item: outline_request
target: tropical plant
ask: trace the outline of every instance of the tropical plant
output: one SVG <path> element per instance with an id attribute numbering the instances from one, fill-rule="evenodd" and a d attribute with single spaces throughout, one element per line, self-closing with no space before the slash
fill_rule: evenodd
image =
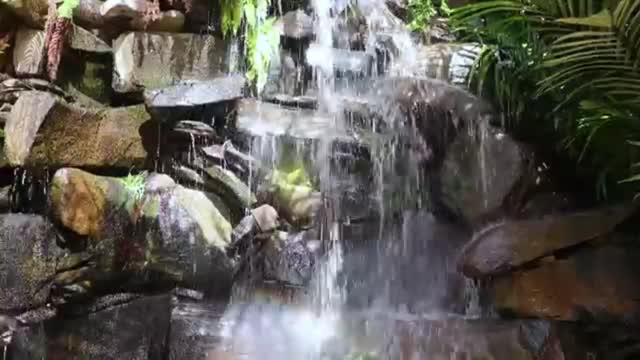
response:
<path id="1" fill-rule="evenodd" d="M 424 31 L 430 23 L 432 18 L 437 15 L 448 15 L 450 11 L 447 0 L 436 0 L 435 4 L 433 0 L 409 0 L 409 21 L 408 26 L 413 31 Z"/>
<path id="2" fill-rule="evenodd" d="M 268 9 L 270 4 L 270 0 L 222 0 L 222 17 L 221 21 L 223 33 L 226 37 L 231 34 L 237 35 L 242 24 L 244 24 L 244 49 L 247 56 L 247 61 L 248 69 L 246 73 L 247 79 L 254 82 L 259 93 L 266 83 L 269 64 L 272 57 L 276 53 L 279 46 L 279 35 L 274 26 L 275 18 L 267 18 Z"/>
<path id="3" fill-rule="evenodd" d="M 135 201 L 139 201 L 143 198 L 144 194 L 146 177 L 147 173 L 143 171 L 143 173 L 133 175 L 131 174 L 121 180 L 126 190 L 132 194 Z"/>
<path id="4" fill-rule="evenodd" d="M 584 167 L 590 167 L 597 171 L 600 182 L 601 195 L 606 195 L 606 184 L 618 184 L 627 177 L 625 184 L 640 179 L 637 163 L 640 150 L 635 144 L 640 140 L 640 5 L 639 0 L 618 0 L 613 5 L 607 0 L 492 0 L 474 3 L 455 9 L 451 15 L 452 24 L 462 36 L 481 43 L 483 49 L 470 75 L 472 88 L 486 97 L 492 98 L 512 127 L 542 128 L 563 137 L 562 146 Z"/>

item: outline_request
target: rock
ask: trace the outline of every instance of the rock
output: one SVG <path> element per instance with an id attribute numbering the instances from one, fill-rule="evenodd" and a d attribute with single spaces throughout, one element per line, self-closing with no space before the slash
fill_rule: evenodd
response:
<path id="1" fill-rule="evenodd" d="M 64 253 L 56 244 L 56 236 L 52 225 L 43 217 L 36 215 L 10 214 L 2 214 L 0 218 L 0 310 L 14 310 L 31 309 L 45 304 L 48 299 L 51 287 L 52 279 L 58 272 L 58 265 Z"/>
<path id="2" fill-rule="evenodd" d="M 214 349 L 221 347 L 223 340 L 222 336 L 224 324 L 220 321 L 225 310 L 219 305 L 212 305 L 193 302 L 185 302 L 181 301 L 172 309 L 170 332 L 168 340 L 168 360 L 203 359 L 212 359 L 206 355 Z"/>
<path id="3" fill-rule="evenodd" d="M 139 175 L 124 179 L 96 176 L 81 170 L 66 168 L 57 171 L 53 178 L 50 198 L 52 215 L 59 223 L 75 233 L 90 237 L 85 251 L 98 257 L 92 272 L 106 279 L 120 278 L 120 287 L 129 286 L 134 289 L 156 282 L 162 287 L 177 283 L 190 288 L 207 292 L 228 288 L 234 265 L 225 255 L 230 242 L 231 226 L 205 194 L 178 185 L 167 175 L 152 174 L 146 177 Z M 92 287 L 111 286 L 101 284 L 97 278 Z"/>
<path id="4" fill-rule="evenodd" d="M 44 327 L 40 324 L 27 327 L 20 327 L 15 330 L 13 334 L 11 343 L 6 350 L 5 354 L 8 359 L 17 360 L 46 359 L 46 335 L 44 329 Z"/>
<path id="5" fill-rule="evenodd" d="M 17 32 L 13 54 L 13 62 L 16 75 L 22 77 L 38 77 L 44 74 L 46 62 L 45 55 L 45 35 L 44 31 L 28 29 L 23 28 Z"/>
<path id="6" fill-rule="evenodd" d="M 468 223 L 473 223 L 482 217 L 500 210 L 509 195 L 513 195 L 515 190 L 520 190 L 519 194 L 527 190 L 516 189 L 528 185 L 527 180 L 533 172 L 532 154 L 529 150 L 506 134 L 488 128 L 475 134 L 461 133 L 447 149 L 439 175 L 440 189 L 442 200 L 447 207 L 455 213 L 461 215 Z"/>
<path id="7" fill-rule="evenodd" d="M 288 12 L 283 16 L 277 20 L 274 26 L 278 29 L 280 35 L 283 36 L 296 39 L 308 38 L 313 35 L 313 19 L 302 10 L 298 9 L 298 10 Z"/>
<path id="8" fill-rule="evenodd" d="M 162 359 L 165 352 L 165 343 L 169 330 L 171 306 L 171 299 L 169 295 L 157 295 L 141 299 L 76 318 L 64 318 L 54 320 L 46 324 L 47 344 L 47 359 L 55 360 L 88 359 L 115 359 L 119 358 L 135 360 Z"/>
<path id="9" fill-rule="evenodd" d="M 583 249 L 566 258 L 543 263 L 538 267 L 494 278 L 491 282 L 490 297 L 497 312 L 523 317 L 547 318 L 567 321 L 586 320 L 607 322 L 620 321 L 637 324 L 640 319 L 640 289 L 634 275 L 640 271 L 640 252 L 634 249 L 611 245 L 600 247 Z"/>
<path id="10" fill-rule="evenodd" d="M 132 32 L 121 35 L 114 43 L 115 68 L 114 72 L 113 87 L 116 92 L 124 93 L 137 92 L 147 89 L 157 89 L 169 86 L 180 81 L 191 80 L 207 81 L 217 78 L 225 73 L 225 47 L 222 41 L 212 36 L 206 35 Z"/>
<path id="11" fill-rule="evenodd" d="M 465 275 L 471 277 L 480 277 L 498 274 L 502 272 L 508 271 L 552 253 L 607 234 L 628 217 L 637 208 L 634 206 L 622 205 L 614 207 L 609 207 L 595 210 L 545 216 L 539 219 L 514 221 L 510 220 L 490 226 L 475 234 L 473 238 L 462 250 L 460 268 Z"/>
<path id="12" fill-rule="evenodd" d="M 262 275 L 264 280 L 269 280 L 274 281 L 291 286 L 306 286 L 311 279 L 313 269 L 315 264 L 314 249 L 309 243 L 314 240 L 310 232 L 303 232 L 296 234 L 289 234 L 281 232 L 277 232 L 267 241 L 263 250 L 264 262 L 262 267 L 264 272 Z"/>
<path id="13" fill-rule="evenodd" d="M 210 126 L 204 123 L 196 121 L 183 120 L 177 123 L 171 130 L 171 132 L 177 134 L 185 136 L 189 139 L 190 143 L 193 139 L 202 140 L 213 140 L 217 138 L 215 130 Z"/>
<path id="14" fill-rule="evenodd" d="M 386 358 L 399 359 L 464 359 L 521 360 L 589 359 L 588 352 L 594 348 L 589 344 L 580 344 L 581 348 L 573 348 L 580 339 L 580 334 L 566 330 L 561 325 L 552 322 L 531 320 L 511 321 L 445 319 L 432 320 L 422 319 L 398 319 L 394 321 L 393 317 L 383 316 L 379 319 L 367 319 L 366 326 L 369 334 L 365 344 L 367 349 Z M 577 357 L 567 357 L 574 353 Z"/>
<path id="15" fill-rule="evenodd" d="M 131 29 L 138 31 L 158 32 L 179 33 L 183 31 L 186 19 L 185 14 L 176 10 L 168 10 L 160 13 L 159 18 L 148 23 L 144 22 L 140 16 L 133 19 L 131 23 Z"/>
<path id="16" fill-rule="evenodd" d="M 219 103 L 238 99 L 242 97 L 245 84 L 245 78 L 241 75 L 231 75 L 205 81 L 201 81 L 187 82 L 160 89 L 148 90 L 144 92 L 145 105 L 156 121 L 170 122 L 185 119 L 198 119 L 202 113 L 211 114 L 211 107 Z M 208 119 L 202 119 L 208 122 L 212 121 L 212 116 Z"/>
<path id="17" fill-rule="evenodd" d="M 268 234 L 276 230 L 279 226 L 279 216 L 276 210 L 272 206 L 265 204 L 251 210 L 251 214 L 255 220 L 260 232 Z"/>
<path id="18" fill-rule="evenodd" d="M 44 53 L 45 49 L 45 32 L 40 30 L 35 30 L 27 28 L 22 28 L 17 31 L 13 58 L 16 75 L 20 77 L 41 77 L 44 75 L 46 58 Z M 65 43 L 70 47 L 66 51 L 70 49 L 89 53 L 104 54 L 110 54 L 112 51 L 111 47 L 102 40 L 83 28 L 74 25 L 72 30 Z"/>
<path id="19" fill-rule="evenodd" d="M 66 103 L 47 93 L 33 91 L 23 93 L 13 107 L 9 121 L 5 127 L 6 139 L 4 146 L 7 158 L 12 166 L 41 167 L 56 168 L 66 166 L 91 167 L 102 167 L 107 166 L 129 168 L 133 167 L 144 168 L 148 157 L 147 149 L 155 152 L 154 141 L 157 131 L 142 106 L 136 106 L 104 110 L 96 109 L 85 109 Z"/>
<path id="20" fill-rule="evenodd" d="M 256 197 L 246 184 L 232 172 L 217 165 L 215 165 L 204 169 L 205 179 L 205 188 L 221 197 L 224 202 L 228 205 L 232 213 L 233 221 L 234 224 L 243 217 L 245 209 L 250 208 L 257 202 Z"/>
<path id="21" fill-rule="evenodd" d="M 113 50 L 111 46 L 91 32 L 77 25 L 73 25 L 73 29 L 69 37 L 68 43 L 71 49 L 93 53 L 110 54 Z"/>
<path id="22" fill-rule="evenodd" d="M 47 0 L 29 0 L 27 1 L 9 1 L 3 2 L 3 6 L 8 6 L 17 16 L 20 19 L 30 26 L 37 28 L 42 28 L 46 20 L 49 6 Z"/>

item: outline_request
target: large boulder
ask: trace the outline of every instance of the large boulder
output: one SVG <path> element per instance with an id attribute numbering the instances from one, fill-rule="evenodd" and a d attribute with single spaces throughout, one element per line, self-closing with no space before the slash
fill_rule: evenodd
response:
<path id="1" fill-rule="evenodd" d="M 141 360 L 158 360 L 163 359 L 166 350 L 165 345 L 170 325 L 171 299 L 170 295 L 158 295 L 144 298 L 127 303 L 77 317 L 55 319 L 46 323 L 47 345 L 47 359 L 56 360 L 122 359 Z"/>
<path id="2" fill-rule="evenodd" d="M 184 80 L 210 80 L 225 74 L 226 69 L 225 62 L 225 44 L 221 40 L 209 35 L 156 33 L 132 32 L 121 35 L 114 43 L 115 65 L 113 83 L 114 90 L 121 93 L 133 93 L 142 91 L 146 89 L 156 89 L 169 86 Z"/>
<path id="3" fill-rule="evenodd" d="M 52 214 L 57 221 L 74 233 L 89 238 L 84 250 L 96 257 L 96 261 L 89 266 L 88 273 L 100 274 L 89 287 L 111 286 L 108 281 L 100 283 L 99 278 L 110 280 L 121 278 L 124 286 L 136 288 L 152 282 L 167 288 L 177 284 L 207 291 L 223 291 L 228 288 L 234 265 L 226 255 L 226 248 L 230 242 L 231 226 L 205 194 L 178 185 L 168 176 L 155 174 L 145 177 L 141 175 L 131 176 L 125 179 L 96 176 L 77 169 L 66 168 L 58 170 L 53 178 L 50 196 Z M 67 281 L 72 284 L 78 279 L 71 278 Z"/>
<path id="4" fill-rule="evenodd" d="M 14 166 L 59 168 L 66 166 L 89 167 L 120 167 L 124 168 L 137 167 L 145 167 L 148 157 L 148 150 L 153 151 L 157 130 L 142 106 L 137 106 L 108 109 L 88 109 L 69 104 L 48 93 L 33 91 L 23 93 L 12 109 L 11 114 L 5 128 L 5 153 L 10 164 Z"/>
<path id="5" fill-rule="evenodd" d="M 490 297 L 496 309 L 501 313 L 525 317 L 547 318 L 570 321 L 586 319 L 608 322 L 612 320 L 631 322 L 637 324 L 640 319 L 640 287 L 635 276 L 640 270 L 640 252 L 636 249 L 610 245 L 600 247 L 583 249 L 568 257 L 542 263 L 539 267 L 497 277 L 491 281 Z"/>
<path id="6" fill-rule="evenodd" d="M 64 252 L 56 244 L 56 236 L 52 225 L 43 217 L 36 215 L 12 214 L 2 214 L 0 218 L 0 311 L 29 309 L 44 305 L 48 299 L 53 279 L 58 272 Z"/>
<path id="7" fill-rule="evenodd" d="M 484 216 L 498 212 L 507 201 L 509 196 L 520 196 L 526 192 L 528 185 L 532 185 L 535 174 L 532 152 L 523 145 L 504 133 L 491 128 L 489 124 L 481 124 L 479 129 L 474 133 L 461 132 L 447 148 L 437 182 L 440 186 L 437 192 L 443 203 L 452 211 L 460 216 L 468 222 L 473 223 Z"/>
<path id="8" fill-rule="evenodd" d="M 475 234 L 473 239 L 462 249 L 460 267 L 465 276 L 478 277 L 493 275 L 515 268 L 554 252 L 604 235 L 612 231 L 614 227 L 627 218 L 636 206 L 623 205 L 594 210 L 546 216 L 538 219 L 526 220 L 510 220 L 492 225 Z"/>

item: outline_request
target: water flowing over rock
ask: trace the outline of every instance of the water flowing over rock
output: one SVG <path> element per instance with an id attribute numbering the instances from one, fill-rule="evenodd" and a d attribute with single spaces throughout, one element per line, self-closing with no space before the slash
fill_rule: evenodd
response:
<path id="1" fill-rule="evenodd" d="M 214 79 L 225 74 L 225 45 L 221 40 L 209 35 L 154 33 L 132 32 L 121 35 L 114 43 L 114 50 L 115 64 L 113 86 L 114 90 L 121 93 L 139 92 L 148 89 L 156 89 L 166 87 L 185 80 L 197 80 L 204 81 Z"/>
<path id="2" fill-rule="evenodd" d="M 59 270 L 64 253 L 56 244 L 56 234 L 51 224 L 44 218 L 37 215 L 15 214 L 1 214 L 0 219 L 0 311 L 29 309 L 44 305 L 48 299 L 52 284 L 52 280 Z"/>
<path id="3" fill-rule="evenodd" d="M 507 271 L 557 251 L 607 234 L 613 230 L 616 225 L 623 221 L 635 210 L 635 206 L 623 205 L 620 206 L 566 214 L 550 215 L 538 219 L 515 221 L 508 221 L 490 226 L 474 235 L 473 239 L 462 249 L 460 267 L 466 276 L 477 277 L 493 275 Z"/>
<path id="4" fill-rule="evenodd" d="M 439 177 L 440 193 L 444 202 L 449 209 L 461 215 L 466 220 L 472 223 L 483 215 L 496 212 L 500 209 L 510 195 L 517 196 L 527 191 L 526 186 L 531 184 L 535 176 L 533 165 L 532 152 L 506 134 L 489 129 L 481 130 L 473 134 L 461 133 L 447 149 Z M 517 189 L 518 184 L 525 189 Z"/>
<path id="5" fill-rule="evenodd" d="M 64 168 L 56 172 L 52 181 L 51 200 L 52 212 L 57 221 L 75 233 L 89 237 L 85 251 L 99 258 L 90 270 L 107 278 L 128 278 L 131 286 L 135 287 L 156 281 L 160 286 L 177 283 L 206 291 L 222 291 L 230 286 L 229 282 L 233 271 L 233 262 L 226 257 L 226 248 L 230 241 L 231 226 L 204 193 L 184 188 L 165 175 L 150 175 L 146 178 L 128 183 L 120 179 L 96 176 L 80 170 Z M 97 278 L 95 287 L 109 286 L 99 283 Z"/>
<path id="6" fill-rule="evenodd" d="M 10 164 L 16 166 L 57 168 L 66 166 L 91 167 L 109 166 L 128 168 L 133 166 L 144 167 L 148 157 L 147 149 L 154 149 L 154 137 L 157 133 L 143 107 L 137 106 L 104 110 L 98 109 L 85 109 L 65 102 L 48 93 L 34 91 L 22 94 L 12 109 L 10 118 L 5 127 L 6 139 L 5 152 Z"/>
<path id="7" fill-rule="evenodd" d="M 640 287 L 634 276 L 640 269 L 640 253 L 635 249 L 630 249 L 618 246 L 605 246 L 586 249 L 571 255 L 570 257 L 542 263 L 538 267 L 498 277 L 492 281 L 491 296 L 495 308 L 500 312 L 523 317 L 545 318 L 569 321 L 593 319 L 603 322 L 619 321 L 638 324 L 640 312 Z"/>
<path id="8" fill-rule="evenodd" d="M 172 309 L 170 332 L 168 340 L 168 346 L 169 350 L 168 359 L 173 360 L 196 359 L 219 359 L 216 357 L 211 357 L 212 353 L 223 347 L 223 325 L 220 321 L 225 309 L 216 304 L 212 305 L 183 301 L 179 301 L 177 305 Z"/>
<path id="9" fill-rule="evenodd" d="M 306 14 L 302 10 L 298 9 L 299 10 L 288 12 L 277 21 L 275 25 L 277 28 L 281 36 L 297 39 L 307 38 L 313 35 L 313 18 Z"/>

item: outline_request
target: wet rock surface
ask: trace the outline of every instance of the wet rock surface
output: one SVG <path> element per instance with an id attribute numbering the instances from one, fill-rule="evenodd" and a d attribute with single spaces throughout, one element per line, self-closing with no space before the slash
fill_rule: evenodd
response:
<path id="1" fill-rule="evenodd" d="M 639 251 L 613 245 L 585 249 L 566 258 L 543 263 L 534 268 L 520 271 L 496 278 L 492 283 L 491 294 L 496 310 L 520 316 L 546 318 L 571 321 L 594 318 L 602 322 L 619 321 L 637 323 L 638 315 L 638 287 L 632 275 L 638 272 Z"/>
<path id="2" fill-rule="evenodd" d="M 636 207 L 632 205 L 619 205 L 619 206 L 575 213 L 551 215 L 538 219 L 515 221 L 508 221 L 490 226 L 475 234 L 473 239 L 462 249 L 460 267 L 465 275 L 475 277 L 494 275 L 513 269 L 562 249 L 570 247 L 586 241 L 592 240 L 609 233 L 620 223 L 626 219 Z"/>

